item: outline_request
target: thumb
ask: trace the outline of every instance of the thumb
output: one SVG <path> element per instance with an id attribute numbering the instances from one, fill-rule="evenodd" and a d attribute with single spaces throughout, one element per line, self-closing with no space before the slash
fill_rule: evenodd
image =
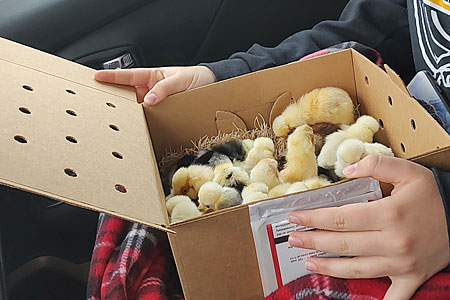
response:
<path id="1" fill-rule="evenodd" d="M 395 185 L 399 184 L 408 180 L 411 175 L 409 174 L 414 174 L 413 170 L 423 167 L 404 159 L 386 156 L 370 155 L 359 162 L 347 167 L 343 170 L 343 174 L 348 178 L 372 177 L 384 183 L 391 183 Z"/>
<path id="2" fill-rule="evenodd" d="M 413 296 L 417 289 L 417 288 L 421 285 L 416 283 L 410 279 L 406 279 L 402 278 L 403 279 L 395 278 L 391 278 L 392 282 L 383 299 L 384 300 L 408 300 Z"/>
<path id="3" fill-rule="evenodd" d="M 170 76 L 161 80 L 157 82 L 144 98 L 144 103 L 147 105 L 154 105 L 162 101 L 170 95 L 184 91 L 188 88 L 187 87 L 184 80 L 178 76 L 174 75 L 175 76 Z"/>

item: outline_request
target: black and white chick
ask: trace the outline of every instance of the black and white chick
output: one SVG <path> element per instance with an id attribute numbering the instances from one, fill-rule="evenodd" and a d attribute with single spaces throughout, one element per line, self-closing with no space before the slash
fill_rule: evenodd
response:
<path id="1" fill-rule="evenodd" d="M 226 163 L 217 166 L 214 170 L 214 177 L 213 181 L 219 183 L 221 186 L 234 188 L 241 192 L 245 186 L 246 186 L 250 183 L 250 179 L 249 175 L 245 170 L 230 163 Z"/>
<path id="2" fill-rule="evenodd" d="M 232 141 L 220 144 L 211 148 L 212 149 L 201 151 L 198 155 L 193 162 L 193 164 L 208 165 L 214 168 L 220 164 L 229 163 L 234 163 L 237 161 L 245 161 L 246 152 L 242 141 L 238 140 L 232 140 Z"/>

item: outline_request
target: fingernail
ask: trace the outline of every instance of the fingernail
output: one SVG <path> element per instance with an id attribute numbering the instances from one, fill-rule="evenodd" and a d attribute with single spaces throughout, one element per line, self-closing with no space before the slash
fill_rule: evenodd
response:
<path id="1" fill-rule="evenodd" d="M 157 100 L 157 96 L 153 93 L 150 94 L 145 96 L 144 101 L 146 104 L 151 105 L 155 104 L 156 100 Z"/>
<path id="2" fill-rule="evenodd" d="M 350 175 L 354 173 L 355 173 L 356 170 L 358 165 L 356 162 L 355 164 L 353 164 L 343 169 L 343 171 L 342 171 L 344 175 Z"/>
<path id="3" fill-rule="evenodd" d="M 300 220 L 298 217 L 291 215 L 289 217 L 289 222 L 291 223 L 300 224 L 301 221 Z"/>
<path id="4" fill-rule="evenodd" d="M 312 272 L 316 272 L 317 271 L 317 267 L 314 263 L 307 261 L 306 260 L 305 265 L 306 269 Z"/>
<path id="5" fill-rule="evenodd" d="M 294 247 L 302 247 L 303 244 L 300 238 L 297 237 L 292 235 L 289 235 L 288 241 L 291 246 Z"/>

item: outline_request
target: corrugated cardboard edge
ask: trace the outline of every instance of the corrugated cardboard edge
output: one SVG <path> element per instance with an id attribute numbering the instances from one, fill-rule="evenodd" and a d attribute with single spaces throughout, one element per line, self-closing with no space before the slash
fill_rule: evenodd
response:
<path id="1" fill-rule="evenodd" d="M 54 194 L 47 192 L 43 190 L 33 188 L 19 183 L 13 182 L 0 178 L 0 184 L 7 187 L 17 189 L 35 194 L 49 198 L 57 201 L 61 201 L 80 208 L 87 209 L 94 211 L 109 213 L 105 210 L 97 206 L 93 206 L 88 203 Z M 115 217 L 116 216 L 123 219 L 128 221 L 140 223 L 159 230 L 170 233 L 177 233 L 171 229 L 167 228 L 165 225 L 161 225 L 147 222 L 144 220 L 136 219 L 123 215 L 118 212 L 113 212 Z"/>
<path id="2" fill-rule="evenodd" d="M 393 83 L 398 87 L 407 95 L 410 97 L 410 95 L 403 81 L 399 75 L 392 69 L 391 69 L 389 65 L 385 64 L 384 63 L 384 67 L 386 72 L 390 78 Z"/>
<path id="3" fill-rule="evenodd" d="M 9 62 L 70 81 L 126 99 L 132 101 L 136 101 L 136 97 L 133 88 L 123 86 L 108 84 L 103 84 L 96 81 L 93 76 L 95 70 L 44 52 L 3 38 L 0 38 L 0 51 L 1 55 L 0 59 Z M 69 69 L 65 67 L 69 63 L 77 66 L 77 72 L 72 72 L 73 68 Z M 41 59 L 35 59 L 36 55 Z M 51 60 L 50 63 L 47 59 Z"/>

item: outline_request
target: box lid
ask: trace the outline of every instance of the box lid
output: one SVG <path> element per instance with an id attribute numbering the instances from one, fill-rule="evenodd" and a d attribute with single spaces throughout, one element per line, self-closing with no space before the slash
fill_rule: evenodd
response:
<path id="1" fill-rule="evenodd" d="M 0 109 L 1 113 L 0 122 L 0 184 L 39 194 L 75 205 L 119 216 L 125 219 L 165 230 L 168 221 L 159 174 L 142 106 L 136 104 L 134 90 L 98 83 L 93 78 L 94 70 L 4 39 L 0 39 Z"/>

